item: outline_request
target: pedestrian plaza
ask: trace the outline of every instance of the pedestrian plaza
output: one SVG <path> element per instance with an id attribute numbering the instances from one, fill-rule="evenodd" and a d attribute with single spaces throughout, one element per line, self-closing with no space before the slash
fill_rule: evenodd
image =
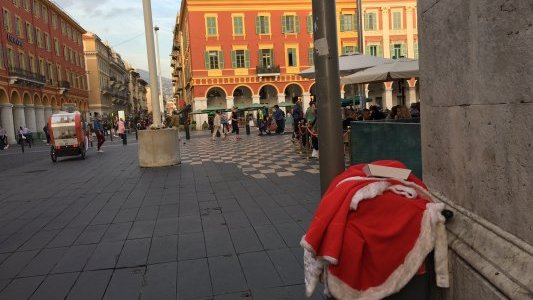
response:
<path id="1" fill-rule="evenodd" d="M 0 164 L 15 160 L 0 172 L 0 299 L 293 299 L 304 299 L 303 252 L 299 244 L 320 199 L 318 161 L 308 161 L 296 152 L 289 136 L 271 136 L 241 135 L 242 140 L 236 142 L 234 137 L 213 142 L 208 135 L 193 134 L 191 141 L 182 141 L 182 164 L 174 167 L 151 169 L 139 169 L 137 159 L 137 145 L 134 136 L 130 136 L 128 146 L 122 146 L 118 140 L 104 144 L 104 153 L 89 151 L 86 161 L 77 157 L 61 159 L 53 165 L 45 146 L 38 146 L 22 155 L 15 146 L 0 154 Z M 312 299 L 323 299 L 318 292 Z"/>

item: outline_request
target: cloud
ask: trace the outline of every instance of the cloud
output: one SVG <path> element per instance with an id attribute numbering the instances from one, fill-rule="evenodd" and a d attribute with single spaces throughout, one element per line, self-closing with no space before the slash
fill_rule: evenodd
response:
<path id="1" fill-rule="evenodd" d="M 122 0 L 99 0 L 95 1 L 81 0 L 54 0 L 61 7 L 88 31 L 96 33 L 102 40 L 107 41 L 111 45 L 118 45 L 114 48 L 125 59 L 137 68 L 148 69 L 144 30 L 144 23 L 142 1 Z M 180 0 L 152 0 L 152 11 L 154 23 L 160 27 L 159 38 L 162 70 L 163 76 L 170 77 L 170 60 L 169 55 L 171 51 L 175 18 L 180 6 Z"/>

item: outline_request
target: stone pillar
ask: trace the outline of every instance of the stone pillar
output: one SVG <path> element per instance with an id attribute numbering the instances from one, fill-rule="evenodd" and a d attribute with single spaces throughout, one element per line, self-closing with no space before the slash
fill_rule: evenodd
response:
<path id="1" fill-rule="evenodd" d="M 423 49 L 420 53 L 420 73 L 424 75 L 421 86 L 421 145 L 424 182 L 432 193 L 454 213 L 453 219 L 446 226 L 448 233 L 451 289 L 435 290 L 436 299 L 530 299 L 533 294 L 533 236 L 532 231 L 533 155 L 532 146 L 533 112 L 531 84 L 533 80 L 533 45 L 531 21 L 526 21 L 527 16 L 533 16 L 532 1 L 501 1 L 497 3 L 477 0 L 467 1 L 442 0 L 437 3 L 433 0 L 418 0 L 420 40 Z M 442 58 L 455 63 L 442 63 Z M 472 50 L 460 51 L 458 47 Z"/>
<path id="2" fill-rule="evenodd" d="M 286 101 L 286 95 L 282 93 L 279 93 L 278 96 L 277 103 L 281 103 Z"/>
<path id="3" fill-rule="evenodd" d="M 234 97 L 232 96 L 226 96 L 226 106 L 229 110 L 230 109 L 234 106 Z"/>
<path id="4" fill-rule="evenodd" d="M 0 104 L 0 108 L 1 126 L 5 129 L 8 136 L 8 142 L 11 144 L 16 143 L 15 134 L 14 120 L 13 115 L 13 105 L 8 103 L 6 104 Z"/>
<path id="5" fill-rule="evenodd" d="M 43 132 L 42 128 L 44 127 L 46 123 L 45 119 L 44 108 L 43 106 L 37 106 L 35 107 L 36 125 L 36 132 Z"/>
<path id="6" fill-rule="evenodd" d="M 193 104 L 194 110 L 200 110 L 207 109 L 207 98 L 205 97 L 198 97 L 193 99 Z M 202 130 L 202 126 L 203 122 L 208 120 L 208 116 L 205 114 L 196 114 L 195 116 L 194 114 L 194 119 L 196 122 L 196 126 L 197 130 Z"/>
<path id="7" fill-rule="evenodd" d="M 45 106 L 44 108 L 44 112 L 45 122 L 48 122 L 49 117 L 53 114 L 52 109 L 53 108 L 49 106 Z M 86 119 L 89 120 L 91 119 Z"/>
<path id="8" fill-rule="evenodd" d="M 25 115 L 24 105 L 14 105 L 13 108 L 13 117 L 15 130 L 18 135 L 19 127 L 24 126 L 26 126 L 26 122 Z"/>
<path id="9" fill-rule="evenodd" d="M 27 128 L 31 130 L 32 132 L 37 133 L 36 119 L 35 108 L 33 105 L 26 105 L 24 109 L 25 118 L 26 124 L 25 124 Z"/>
<path id="10" fill-rule="evenodd" d="M 409 87 L 408 91 L 409 97 L 409 105 L 417 102 L 416 87 Z"/>
<path id="11" fill-rule="evenodd" d="M 302 94 L 303 104 L 303 108 L 304 114 L 305 112 L 309 106 L 309 104 L 311 100 L 311 94 L 309 93 L 304 93 Z"/>
<path id="12" fill-rule="evenodd" d="M 260 104 L 260 96 L 258 95 L 254 95 L 252 98 L 252 103 L 255 104 Z"/>
<path id="13" fill-rule="evenodd" d="M 386 108 L 390 109 L 395 105 L 393 101 L 393 82 L 385 82 L 384 85 L 385 85 L 384 96 L 383 95 L 384 102 L 384 106 L 386 106 L 382 108 Z"/>
<path id="14" fill-rule="evenodd" d="M 382 33 L 383 41 L 383 52 L 384 58 L 391 58 L 390 47 L 390 23 L 389 19 L 390 17 L 389 12 L 389 8 L 387 7 L 383 7 L 382 10 L 382 29 L 383 35 Z"/>
<path id="15" fill-rule="evenodd" d="M 408 58 L 410 58 L 414 59 L 414 31 L 415 33 L 414 18 L 413 13 L 415 8 L 413 7 L 407 7 L 406 12 L 406 23 L 405 21 L 406 26 L 407 38 L 407 44 Z"/>

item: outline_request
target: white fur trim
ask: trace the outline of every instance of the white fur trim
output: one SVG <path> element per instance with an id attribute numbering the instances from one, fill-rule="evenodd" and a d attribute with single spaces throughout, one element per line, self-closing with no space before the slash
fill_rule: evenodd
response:
<path id="1" fill-rule="evenodd" d="M 372 199 L 381 194 L 391 185 L 389 182 L 384 181 L 380 182 L 376 182 L 369 184 L 364 187 L 359 189 L 352 198 L 350 206 L 353 211 L 357 210 L 358 204 L 363 200 L 368 199 Z"/>
<path id="2" fill-rule="evenodd" d="M 394 185 L 392 186 L 391 186 L 387 189 L 397 194 L 403 196 L 407 198 L 412 199 L 417 198 L 418 194 L 415 189 L 404 185 Z"/>
<path id="3" fill-rule="evenodd" d="M 432 214 L 440 209 L 440 207 L 434 206 L 428 206 L 428 208 L 424 213 L 421 224 L 421 232 L 415 243 L 413 248 L 406 256 L 403 264 L 398 267 L 386 280 L 382 285 L 370 288 L 364 291 L 359 291 L 352 288 L 342 281 L 331 274 L 327 275 L 329 290 L 334 297 L 339 300 L 351 300 L 355 299 L 362 300 L 372 300 L 381 299 L 397 292 L 407 284 L 414 276 L 428 255 L 434 247 L 435 243 L 435 225 L 432 221 Z"/>
<path id="4" fill-rule="evenodd" d="M 304 249 L 304 258 L 303 256 L 304 264 L 304 271 L 306 291 L 306 296 L 311 297 L 317 285 L 318 285 L 321 274 L 323 274 L 324 270 L 324 266 L 321 261 L 315 258 L 315 255 L 306 249 Z"/>

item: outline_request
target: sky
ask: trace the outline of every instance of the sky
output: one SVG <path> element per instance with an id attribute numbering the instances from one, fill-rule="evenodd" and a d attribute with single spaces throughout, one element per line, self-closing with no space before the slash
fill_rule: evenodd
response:
<path id="1" fill-rule="evenodd" d="M 136 68 L 148 70 L 143 10 L 141 0 L 53 0 L 71 16 L 86 30 L 97 34 L 103 41 L 107 41 L 121 56 Z M 152 0 L 152 14 L 154 25 L 160 26 L 159 35 L 159 41 L 162 73 L 163 77 L 171 78 L 170 56 L 172 45 L 173 31 L 177 14 L 180 7 L 180 0 Z"/>

